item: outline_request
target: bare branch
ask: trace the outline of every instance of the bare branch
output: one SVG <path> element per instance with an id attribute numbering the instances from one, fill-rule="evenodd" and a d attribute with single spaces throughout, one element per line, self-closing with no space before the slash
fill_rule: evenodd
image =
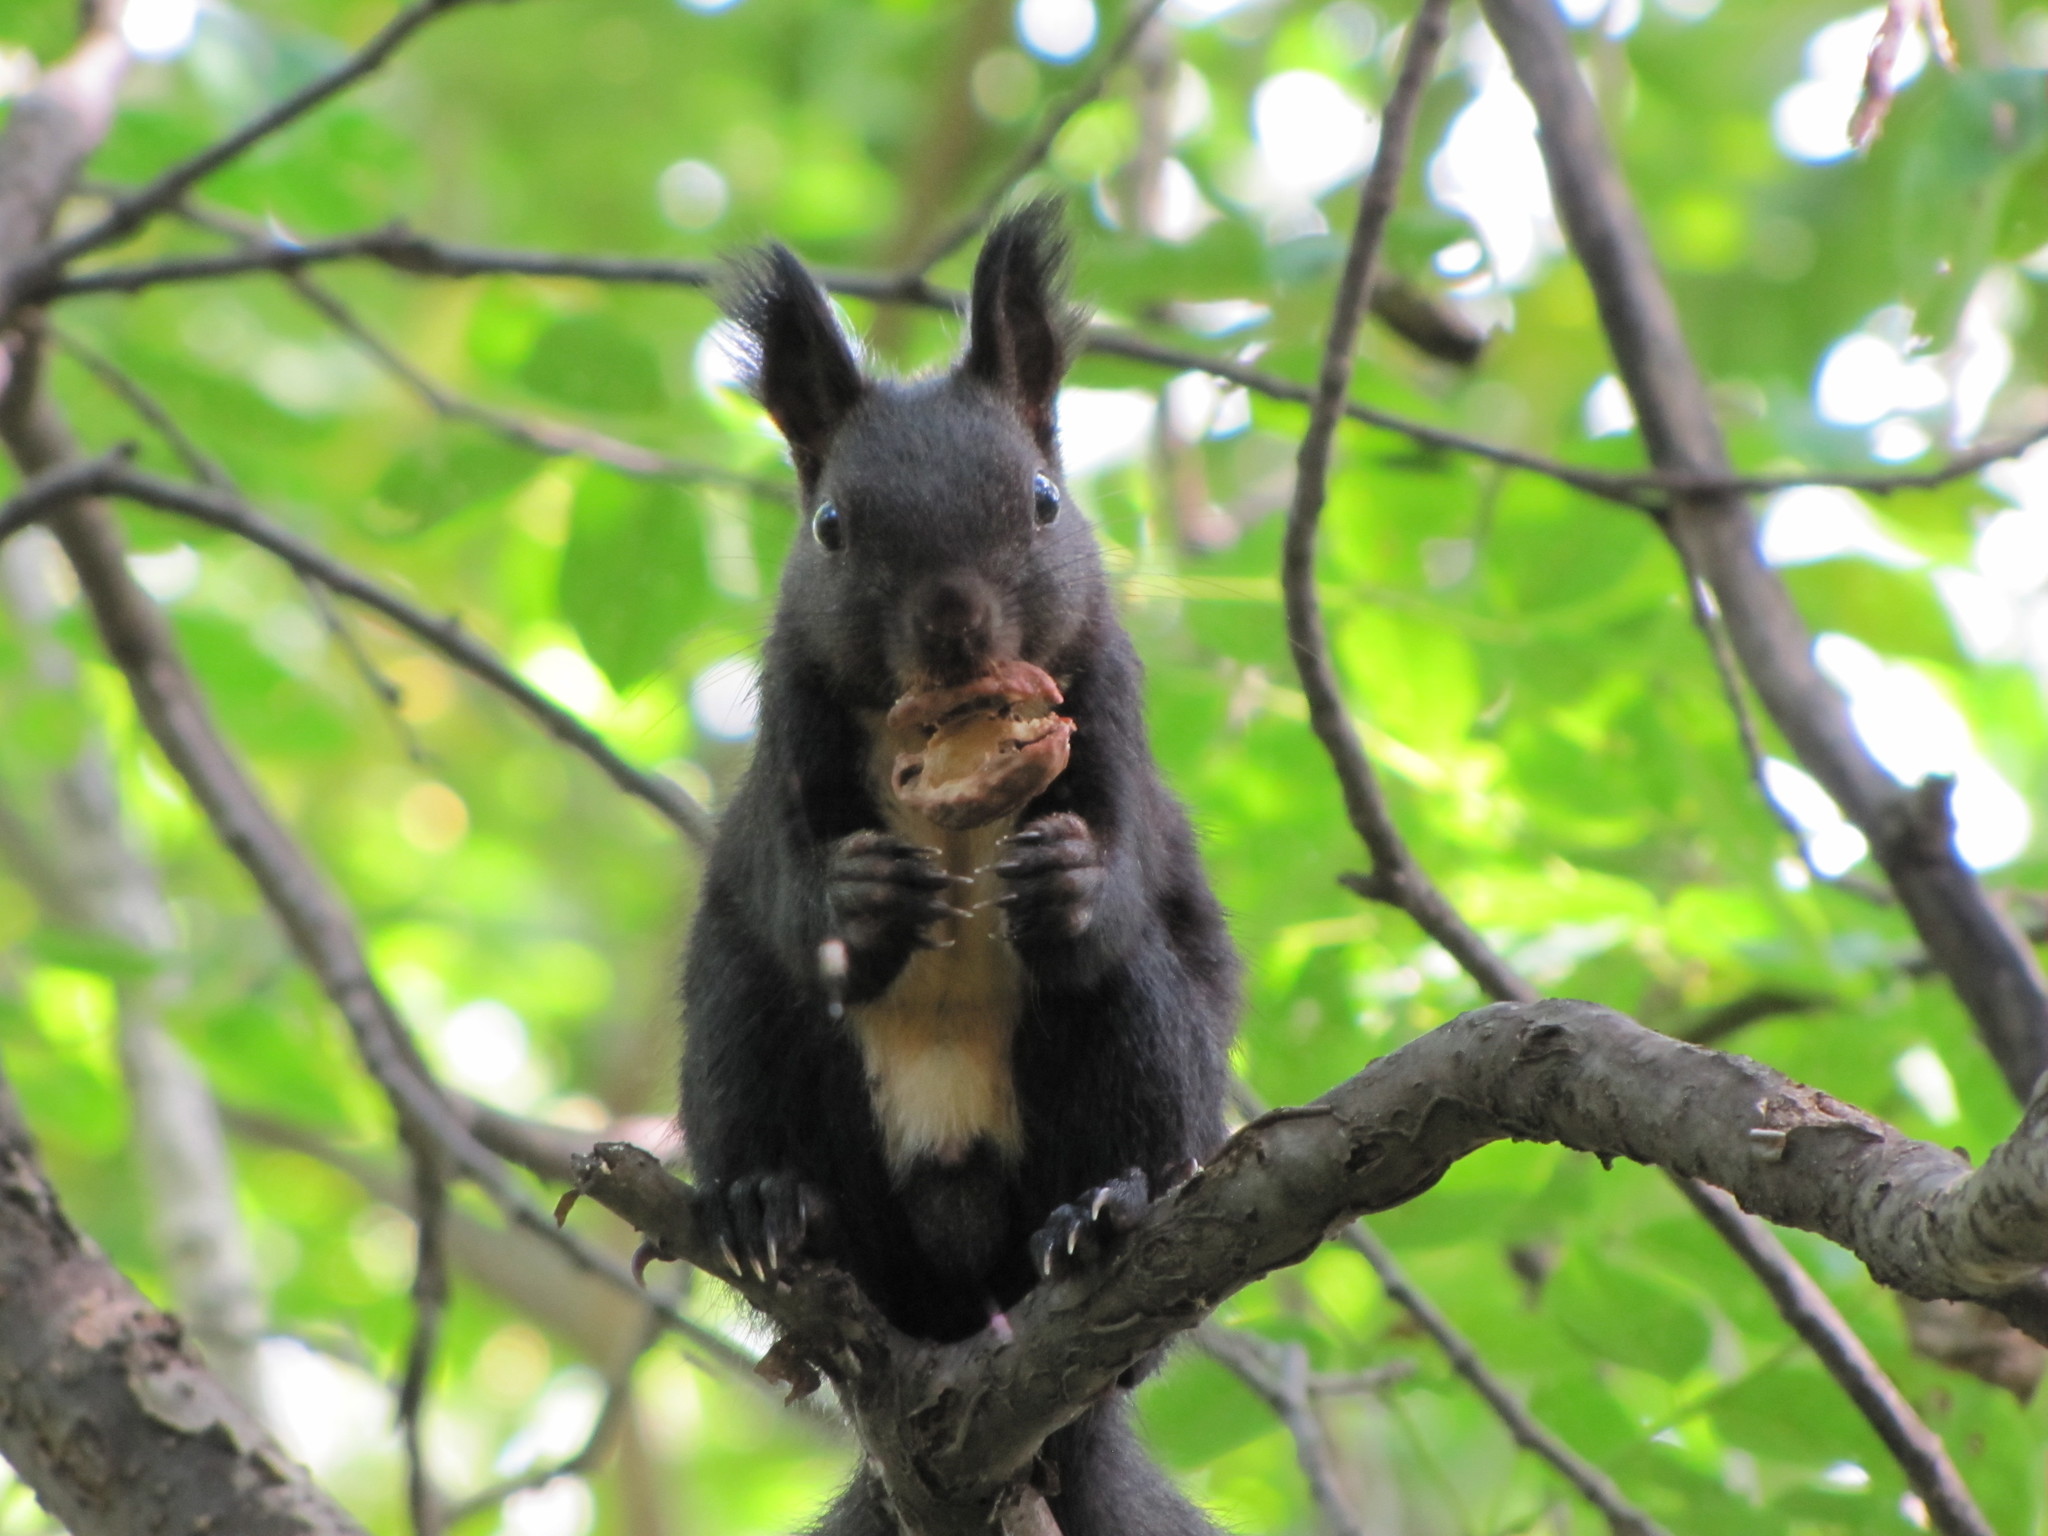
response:
<path id="1" fill-rule="evenodd" d="M 302 273 L 286 272 L 283 278 L 301 298 L 439 417 L 476 424 L 517 446 L 545 456 L 581 456 L 632 476 L 653 479 L 720 482 L 737 485 L 760 495 L 785 499 L 793 494 L 793 485 L 712 464 L 676 458 L 580 425 L 527 418 L 474 401 L 447 389 L 382 340 L 332 293 Z"/>
<path id="2" fill-rule="evenodd" d="M 227 494 L 239 494 L 231 476 L 221 464 L 199 446 L 155 396 L 132 376 L 80 339 L 46 324 L 43 333 L 87 369 L 102 386 L 121 400 L 154 431 L 198 483 Z M 319 581 L 300 575 L 301 584 L 324 625 L 378 701 L 388 709 L 410 757 L 419 762 L 424 756 L 415 734 L 397 711 L 402 696 L 394 683 L 384 676 Z"/>
<path id="3" fill-rule="evenodd" d="M 1833 1005 L 1836 1000 L 1823 994 L 1767 986 L 1758 988 L 1704 1012 L 1680 1029 L 1673 1031 L 1676 1037 L 1698 1045 L 1714 1044 L 1750 1025 L 1769 1018 L 1820 1011 Z"/>
<path id="4" fill-rule="evenodd" d="M 444 1526 L 440 1500 L 427 1467 L 423 1438 L 424 1407 L 449 1293 L 446 1229 L 448 1214 L 448 1189 L 436 1147 L 414 1154 L 412 1183 L 416 1241 L 415 1271 L 411 1291 L 414 1325 L 397 1394 L 397 1417 L 406 1460 L 408 1508 L 414 1536 L 437 1536 Z"/>
<path id="5" fill-rule="evenodd" d="M 1941 0 L 1888 0 L 1868 54 L 1859 100 L 1848 124 L 1848 140 L 1859 151 L 1867 149 L 1875 140 L 1890 109 L 1896 90 L 1894 73 L 1897 57 L 1907 35 L 1919 24 L 1924 23 L 1932 50 L 1946 68 L 1955 70 L 1956 52 L 1943 12 Z"/>
<path id="6" fill-rule="evenodd" d="M 1392 1253 L 1362 1221 L 1348 1226 L 1339 1241 L 1361 1255 L 1374 1270 L 1387 1294 L 1409 1313 L 1440 1348 L 1454 1371 L 1486 1401 L 1518 1444 L 1553 1466 L 1607 1521 L 1614 1536 L 1668 1536 L 1659 1525 L 1634 1507 L 1608 1475 L 1582 1458 L 1531 1415 L 1505 1385 L 1488 1370 L 1471 1345 L 1442 1312 L 1409 1281 Z"/>
<path id="7" fill-rule="evenodd" d="M 1681 1190 L 1720 1233 L 1741 1238 L 1730 1245 L 1746 1258 L 1755 1253 L 1764 1261 L 1751 1266 L 1786 1318 L 1872 1425 L 1926 1507 L 1934 1529 L 1944 1536 L 1994 1536 L 1939 1438 L 1918 1416 L 1825 1294 L 1767 1227 L 1746 1215 L 1725 1193 L 1693 1181 L 1678 1181 Z"/>
<path id="8" fill-rule="evenodd" d="M 1814 860 L 1805 828 L 1781 805 L 1770 790 L 1766 774 L 1766 758 L 1739 666 L 1728 638 L 1726 628 L 1710 590 L 1691 565 L 1684 546 L 1674 540 L 1673 547 L 1685 576 L 1691 614 L 1706 643 L 1721 687 L 1736 726 L 1753 789 L 1791 839 L 1801 861 L 1811 879 L 1849 892 L 1879 905 L 1892 904 L 1890 892 L 1854 876 L 1827 874 Z"/>
<path id="9" fill-rule="evenodd" d="M 1358 330 L 1362 321 L 1382 236 L 1397 197 L 1419 105 L 1448 26 L 1448 0 L 1426 0 L 1406 38 L 1399 76 L 1384 116 L 1378 152 L 1361 194 L 1357 221 L 1338 288 L 1307 430 L 1301 444 L 1282 567 L 1289 641 L 1308 702 L 1311 726 L 1332 760 L 1352 826 L 1371 853 L 1372 870 L 1345 882 L 1363 894 L 1401 907 L 1496 998 L 1527 998 L 1529 994 L 1434 886 L 1395 833 L 1380 784 L 1342 698 L 1328 646 L 1315 583 L 1316 541 L 1325 498 L 1331 447 L 1347 394 Z"/>
<path id="10" fill-rule="evenodd" d="M 591 728 L 524 679 L 452 618 L 435 618 L 235 498 L 203 487 L 186 486 L 126 468 L 118 454 L 61 468 L 32 480 L 0 507 L 0 541 L 79 494 L 116 495 L 194 519 L 235 534 L 275 554 L 301 574 L 383 615 L 510 699 L 549 734 L 596 764 L 624 791 L 647 803 L 700 847 L 708 843 L 712 825 L 709 813 L 675 782 L 625 763 Z"/>
<path id="11" fill-rule="evenodd" d="M 1114 41 L 1096 57 L 1075 87 L 1045 112 L 1033 134 L 1018 149 L 970 210 L 926 244 L 905 270 L 905 279 L 918 278 L 981 231 L 1017 185 L 1043 161 L 1060 132 L 1077 113 L 1101 94 L 1109 79 L 1162 8 L 1166 0 L 1139 0 Z"/>
<path id="12" fill-rule="evenodd" d="M 377 70 L 414 32 L 468 0 L 416 0 L 341 65 L 312 81 L 234 133 L 166 171 L 141 188 L 116 200 L 98 221 L 36 254 L 28 261 L 25 286 L 0 285 L 0 316 L 10 312 L 23 287 L 32 287 L 39 278 L 57 272 L 84 253 L 124 237 L 173 204 L 192 186 L 354 83 Z"/>
<path id="13" fill-rule="evenodd" d="M 233 480 L 226 470 L 197 444 L 156 397 L 132 375 L 76 335 L 47 324 L 43 333 L 90 373 L 106 390 L 124 403 L 147 426 L 152 429 L 195 480 L 216 490 L 233 491 Z"/>
<path id="14" fill-rule="evenodd" d="M 150 1304 L 67 1219 L 35 1156 L 34 1146 L 4 1075 L 0 1075 L 0 1295 L 0 1374 L 7 1381 L 7 1411 L 0 1415 L 0 1452 L 51 1513 L 73 1531 L 135 1536 L 172 1529 L 304 1533 L 308 1536 L 362 1536 L 361 1528 L 323 1493 L 185 1345 L 178 1322 Z"/>

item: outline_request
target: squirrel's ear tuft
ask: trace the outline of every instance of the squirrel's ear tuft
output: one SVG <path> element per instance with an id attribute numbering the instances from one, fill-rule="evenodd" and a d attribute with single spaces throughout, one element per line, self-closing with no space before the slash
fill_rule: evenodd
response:
<path id="1" fill-rule="evenodd" d="M 1043 197 L 1007 216 L 990 231 L 977 261 L 972 284 L 969 345 L 961 371 L 993 386 L 1013 404 L 1048 457 L 1055 456 L 1054 405 L 1059 383 L 1071 359 L 1084 318 L 1063 296 L 1069 246 L 1062 230 L 1059 200 Z"/>
<path id="2" fill-rule="evenodd" d="M 852 347 L 819 284 L 787 248 L 776 243 L 734 260 L 723 288 L 722 307 L 739 328 L 743 376 L 750 392 L 768 411 L 789 444 L 798 473 L 807 489 L 816 481 L 830 439 L 867 389 Z"/>

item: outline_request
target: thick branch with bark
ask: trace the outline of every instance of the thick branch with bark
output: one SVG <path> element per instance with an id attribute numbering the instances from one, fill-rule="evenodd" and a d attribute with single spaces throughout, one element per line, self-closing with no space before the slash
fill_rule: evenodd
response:
<path id="1" fill-rule="evenodd" d="M 201 1365 L 176 1320 L 151 1305 L 66 1218 L 37 1161 L 32 1141 L 5 1077 L 0 1077 L 0 1453 L 60 1521 L 82 1536 L 153 1536 L 164 1531 L 230 1531 L 275 1536 L 361 1536 L 361 1527 L 319 1490 L 246 1409 Z"/>
<path id="2" fill-rule="evenodd" d="M 731 1274 L 697 1229 L 688 1191 L 639 1148 L 603 1145 L 583 1167 L 578 1187 L 640 1228 L 656 1257 L 685 1259 L 729 1282 L 786 1332 L 785 1361 L 805 1360 L 832 1377 L 916 1536 L 976 1529 L 1046 1436 L 1112 1387 L 1122 1371 L 1259 1276 L 1307 1257 L 1335 1225 L 1423 1194 L 1458 1159 L 1497 1139 L 1541 1141 L 1655 1165 L 1726 1188 L 1758 1215 L 1825 1235 L 1858 1255 L 1878 1280 L 1913 1295 L 1985 1300 L 2039 1338 L 2048 1337 L 2048 1102 L 2036 1102 L 2019 1129 L 1975 1170 L 1955 1151 L 1922 1142 L 1758 1063 L 1673 1041 L 1597 1004 L 1552 1000 L 1474 1010 L 1385 1056 L 1310 1106 L 1273 1112 L 1247 1125 L 1208 1168 L 1157 1202 L 1104 1270 L 1042 1286 L 1006 1315 L 1010 1330 L 941 1348 L 895 1336 L 840 1272 L 811 1266 L 785 1287 Z"/>

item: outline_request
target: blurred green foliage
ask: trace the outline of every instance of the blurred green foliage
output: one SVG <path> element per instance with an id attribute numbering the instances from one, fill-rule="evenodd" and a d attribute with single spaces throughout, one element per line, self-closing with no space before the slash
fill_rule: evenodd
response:
<path id="1" fill-rule="evenodd" d="M 1353 428 L 1340 442 L 1321 572 L 1336 654 L 1405 833 L 1463 910 L 1547 990 L 1595 998 L 1668 1029 L 1766 987 L 1822 1000 L 1744 1029 L 1735 1046 L 1905 1127 L 1982 1153 L 2016 1112 L 1949 993 L 1900 969 L 1915 946 L 1901 916 L 1808 880 L 1755 784 L 1669 549 L 1646 518 L 1555 485 Z M 691 291 L 555 280 L 434 281 L 352 266 L 318 278 L 443 386 L 507 411 L 579 423 L 743 478 L 662 483 L 527 450 L 436 415 L 276 280 L 259 277 L 64 303 L 57 321 L 132 373 L 255 500 L 328 549 L 466 623 L 638 761 L 717 801 L 745 757 L 712 669 L 756 652 L 793 528 L 779 446 L 750 405 L 716 386 L 710 299 Z M 965 204 L 1086 65 L 1034 58 L 993 0 L 749 0 L 715 11 L 659 0 L 528 0 L 457 12 L 375 78 L 213 177 L 203 200 L 303 239 L 401 220 L 452 242 L 703 258 L 774 235 L 826 268 L 881 269 Z M 232 539 L 141 512 L 126 521 L 227 731 L 359 914 L 377 967 L 449 1078 L 510 1108 L 583 1128 L 673 1108 L 675 966 L 697 862 L 672 832 L 435 657 L 366 618 L 348 622 L 403 702 L 388 710 L 289 574 Z M 1868 467 L 1868 438 L 1819 414 L 1812 386 L 1827 349 L 1891 304 L 1938 350 L 1967 330 L 1966 301 L 1993 274 L 2012 371 L 1990 402 L 1991 434 L 2044 414 L 2048 10 L 2011 0 L 1957 6 L 1964 67 L 1911 83 L 1869 157 L 1801 164 L 1773 141 L 1773 113 L 1840 3 L 1782 0 L 1645 8 L 1620 0 L 1580 40 L 1741 462 Z M 1740 1268 L 1655 1174 L 1537 1147 L 1497 1146 L 1376 1225 L 1507 1382 L 1671 1529 L 1692 1535 L 1911 1531 L 1899 1471 Z M 1217 432 L 1150 433 L 1084 485 L 1150 672 L 1150 726 L 1167 775 L 1192 807 L 1252 975 L 1238 1064 L 1266 1100 L 1304 1099 L 1478 999 L 1405 919 L 1347 896 L 1334 877 L 1360 865 L 1286 656 L 1274 571 L 1298 408 L 1226 401 Z M 294 1443 L 376 1531 L 403 1527 L 384 1400 L 407 1330 L 408 1242 L 388 1113 L 241 875 L 152 747 L 73 604 L 53 628 L 84 674 L 76 693 L 39 685 L 25 627 L 0 624 L 0 794 L 33 830 L 51 779 L 94 737 L 111 746 L 127 813 L 173 896 L 181 927 L 171 1024 L 236 1112 L 242 1199 L 281 1338 Z M 1173 156 L 1218 217 L 1169 241 L 1129 217 L 1149 103 L 1132 67 L 1064 130 L 1035 182 L 1071 193 L 1081 295 L 1105 318 L 1309 378 L 1342 242 L 1247 205 L 1256 89 L 1280 70 L 1317 69 L 1371 107 L 1389 87 L 1401 6 L 1254 0 L 1168 9 L 1181 107 Z M 1596 1519 L 1461 1386 L 1351 1253 L 1332 1249 L 1232 1301 L 1228 1321 L 1304 1343 L 1325 1372 L 1413 1359 L 1415 1375 L 1327 1410 L 1369 1529 L 1415 1533 L 1593 1532 Z M 841 1440 L 661 1343 L 638 1367 L 630 1431 L 603 1473 L 462 1526 L 531 1533 L 787 1530 L 827 1496 L 849 1456 Z M 127 1271 L 160 1294 L 114 1054 L 118 986 L 155 962 L 60 923 L 0 864 L 0 1048 L 71 1210 Z M 462 1201 L 483 1259 L 459 1278 L 429 1429 L 438 1474 L 458 1492 L 576 1447 L 621 1339 L 602 1296 L 532 1307 L 487 1211 Z M 1882 528 L 1933 566 L 1841 556 L 1788 573 L 1810 623 L 1918 667 L 2028 803 L 2048 788 L 2048 728 L 2035 675 L 1964 644 L 1934 585 L 2008 499 L 1972 478 L 1882 503 Z M 1369 329 L 1356 391 L 1373 404 L 1588 465 L 1638 465 L 1632 434 L 1589 438 L 1581 403 L 1610 367 L 1584 278 L 1552 249 L 1479 306 L 1506 325 L 1470 372 Z M 249 0 L 205 7 L 189 50 L 136 71 L 93 181 L 141 180 L 333 63 L 390 14 L 384 0 Z M 1911 1353 L 1897 1308 L 1841 1252 L 1793 1242 L 1952 1451 L 1997 1530 L 2045 1530 L 2042 1409 Z M 1186 1357 L 1141 1394 L 1157 1453 L 1237 1531 L 1307 1532 L 1315 1522 L 1285 1432 L 1220 1365 Z M 1428 161 L 1486 73 L 1486 51 L 1461 7 L 1458 45 L 1432 90 L 1389 263 L 1441 296 L 1432 258 L 1473 232 L 1429 197 Z M 88 443 L 140 439 L 144 464 L 177 473 L 166 447 L 60 349 L 55 384 Z M 950 318 L 846 303 L 884 366 L 937 365 L 957 341 Z M 9 59 L 57 57 L 69 38 L 71 0 L 19 0 L 0 20 Z M 1091 357 L 1072 382 L 1159 400 L 1160 370 Z M 213 248 L 216 238 L 174 217 L 149 226 L 123 260 Z M 1987 879 L 2017 894 L 2048 880 L 2039 839 Z M 0 1533 L 41 1529 L 23 1489 L 0 1487 Z M 707 1283 L 688 1304 L 721 1327 L 746 1327 Z M 1222 300 L 1256 303 L 1227 335 L 1204 334 Z M 1330 225 L 1349 220 L 1350 183 L 1321 197 Z M 586 1207 L 578 1229 L 616 1243 L 615 1223 Z"/>

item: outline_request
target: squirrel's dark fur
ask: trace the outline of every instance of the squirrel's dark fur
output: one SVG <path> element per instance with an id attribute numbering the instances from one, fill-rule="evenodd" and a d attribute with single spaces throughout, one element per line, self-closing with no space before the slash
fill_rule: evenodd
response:
<path id="1" fill-rule="evenodd" d="M 867 378 L 821 291 L 789 251 L 773 246 L 741 266 L 728 308 L 749 347 L 753 389 L 790 442 L 807 524 L 787 563 L 761 681 L 758 746 L 718 833 L 686 959 L 682 1125 L 708 1220 L 740 1264 L 770 1271 L 799 1251 L 842 1263 L 897 1326 L 924 1338 L 971 1336 L 1045 1274 L 1094 1260 L 1174 1166 L 1209 1156 L 1221 1141 L 1225 1056 L 1235 1012 L 1237 962 L 1181 809 L 1161 782 L 1144 733 L 1140 664 L 1114 610 L 1091 530 L 1064 498 L 1053 403 L 1077 326 L 1059 291 L 1065 249 L 1054 207 L 1035 203 L 991 231 L 974 273 L 967 354 L 949 373 L 905 383 Z M 910 816 L 890 797 L 887 710 L 902 693 L 962 683 L 1018 658 L 1054 676 L 1075 726 L 1069 767 L 1019 813 L 984 831 L 947 834 Z M 1051 1506 L 1065 1536 L 1193 1536 L 1213 1529 L 1142 1456 L 1116 1402 L 1099 1406 L 1047 1443 L 1058 1489 Z M 879 1485 L 863 1472 L 820 1528 L 836 1536 L 894 1533 Z"/>

